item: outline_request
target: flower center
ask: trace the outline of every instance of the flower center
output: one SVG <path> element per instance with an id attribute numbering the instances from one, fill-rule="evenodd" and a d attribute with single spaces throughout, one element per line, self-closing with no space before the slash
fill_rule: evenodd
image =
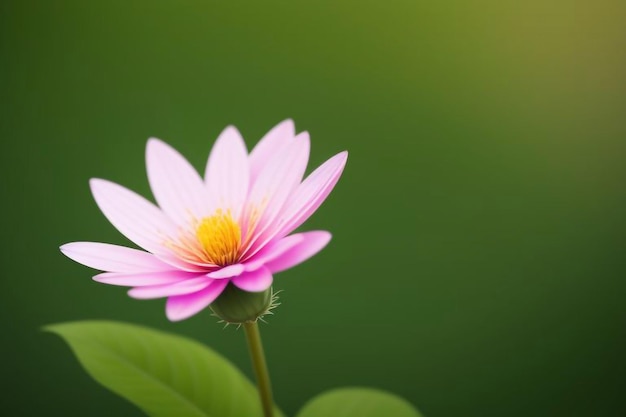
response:
<path id="1" fill-rule="evenodd" d="M 198 224 L 196 231 L 196 236 L 204 251 L 208 260 L 215 265 L 224 266 L 232 264 L 237 261 L 241 244 L 241 227 L 235 222 L 229 210 L 225 212 L 220 209 L 211 216 L 203 218 Z"/>

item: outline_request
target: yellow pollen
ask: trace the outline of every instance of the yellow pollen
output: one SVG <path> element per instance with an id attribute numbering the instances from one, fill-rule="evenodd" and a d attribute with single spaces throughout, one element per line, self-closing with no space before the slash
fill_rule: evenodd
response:
<path id="1" fill-rule="evenodd" d="M 208 260 L 215 265 L 224 266 L 232 264 L 237 261 L 241 244 L 241 231 L 240 227 L 235 221 L 229 211 L 225 212 L 221 210 L 217 210 L 212 216 L 206 217 L 199 221 L 196 231 L 196 236 L 202 247 Z"/>

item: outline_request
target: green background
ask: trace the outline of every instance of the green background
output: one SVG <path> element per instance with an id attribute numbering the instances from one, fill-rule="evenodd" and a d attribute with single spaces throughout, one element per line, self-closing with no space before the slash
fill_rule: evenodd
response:
<path id="1" fill-rule="evenodd" d="M 478 416 L 626 416 L 623 394 L 626 383 L 625 342 L 626 244 L 626 5 L 621 1 L 401 1 L 231 2 L 118 0 L 105 2 L 69 1 L 1 1 L 0 6 L 0 105 L 2 233 L 0 307 L 2 393 L 0 414 L 14 416 L 140 416 L 139 410 L 91 382 L 59 338 L 39 331 L 44 324 L 83 319 L 108 319 L 128 321 L 188 335 L 209 344 L 251 374 L 242 331 L 223 329 L 207 311 L 179 324 L 166 321 L 163 301 L 131 301 L 122 289 L 92 282 L 93 272 L 61 256 L 57 246 L 80 239 L 127 244 L 99 212 L 86 185 L 90 176 L 111 179 L 149 196 L 143 151 L 149 135 L 165 139 L 202 169 L 214 139 L 228 123 L 238 126 L 250 147 L 275 124 L 289 116 L 312 135 L 311 169 L 342 149 L 350 150 L 348 166 L 334 193 L 303 229 L 327 228 L 335 234 L 330 246 L 313 260 L 278 276 L 274 288 L 284 290 L 278 312 L 262 327 L 278 403 L 291 415 L 313 394 L 342 385 L 367 385 L 393 391 L 409 399 L 429 417 Z"/>

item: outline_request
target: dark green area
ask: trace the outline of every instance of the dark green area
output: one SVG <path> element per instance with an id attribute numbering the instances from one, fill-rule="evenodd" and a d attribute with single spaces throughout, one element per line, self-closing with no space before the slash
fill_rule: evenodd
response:
<path id="1" fill-rule="evenodd" d="M 93 272 L 62 257 L 57 246 L 75 240 L 127 243 L 98 211 L 86 185 L 90 176 L 111 179 L 149 196 L 143 151 L 149 135 L 165 139 L 201 169 L 215 137 L 226 124 L 236 124 L 251 147 L 272 125 L 289 116 L 312 135 L 311 168 L 343 149 L 351 151 L 347 169 L 334 193 L 304 228 L 332 230 L 334 238 L 329 247 L 312 261 L 276 277 L 282 304 L 262 329 L 278 404 L 291 415 L 317 393 L 343 385 L 373 386 L 400 394 L 430 417 L 481 416 L 485 417 L 624 416 L 626 295 L 626 48 L 626 8 L 622 1 L 473 1 L 431 2 L 399 1 L 235 2 L 114 0 L 110 1 L 0 1 L 0 106 L 2 234 L 0 297 L 2 416 L 140 416 L 137 409 L 92 382 L 59 339 L 38 330 L 45 324 L 83 319 L 123 320 L 188 335 L 213 347 L 251 374 L 243 332 L 221 326 L 207 311 L 179 324 L 166 321 L 163 301 L 131 301 L 122 289 L 91 282 Z"/>

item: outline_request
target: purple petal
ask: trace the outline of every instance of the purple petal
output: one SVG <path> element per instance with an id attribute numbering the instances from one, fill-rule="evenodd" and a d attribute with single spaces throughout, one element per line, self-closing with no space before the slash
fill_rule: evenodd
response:
<path id="1" fill-rule="evenodd" d="M 283 236 L 288 234 L 303 223 L 315 212 L 328 196 L 338 181 L 346 164 L 348 153 L 345 151 L 336 155 L 328 160 L 307 177 L 296 190 L 285 206 L 282 216 L 286 219 L 280 229 L 278 235 Z"/>
<path id="2" fill-rule="evenodd" d="M 207 214 L 208 204 L 208 193 L 203 181 L 197 172 L 182 155 L 170 146 L 159 139 L 151 138 L 148 142 L 146 152 L 146 162 L 149 182 L 153 193 L 157 202 L 163 211 L 178 224 L 185 225 L 189 223 L 192 216 L 199 218 Z"/>
<path id="3" fill-rule="evenodd" d="M 192 294 L 169 297 L 166 304 L 166 315 L 170 321 L 179 321 L 190 317 L 204 309 L 217 298 L 228 284 L 228 280 L 214 280 L 209 286 L 202 290 Z"/>
<path id="4" fill-rule="evenodd" d="M 261 250 L 267 244 L 278 237 L 286 236 L 310 217 L 323 202 L 332 190 L 341 175 L 347 159 L 347 152 L 341 152 L 328 160 L 319 167 L 302 182 L 288 200 L 278 216 L 280 223 L 275 225 L 259 238 L 252 242 L 244 255 L 250 257 L 257 251 Z"/>
<path id="5" fill-rule="evenodd" d="M 273 279 L 272 274 L 269 269 L 265 267 L 262 267 L 254 271 L 245 272 L 241 275 L 232 279 L 231 278 L 232 283 L 241 289 L 251 292 L 259 292 L 264 291 L 271 286 Z"/>
<path id="6" fill-rule="evenodd" d="M 257 269 L 269 262 L 277 258 L 287 251 L 300 243 L 303 239 L 302 234 L 295 234 L 290 236 L 283 238 L 272 244 L 271 243 L 267 245 L 248 261 L 245 262 L 245 271 L 252 271 Z"/>
<path id="7" fill-rule="evenodd" d="M 249 189 L 249 166 L 246 145 L 239 131 L 234 126 L 229 126 L 221 133 L 213 147 L 207 163 L 205 179 L 210 194 L 215 201 L 215 208 L 232 209 L 234 218 L 238 217 L 238 211 L 244 204 Z"/>
<path id="8" fill-rule="evenodd" d="M 288 145 L 295 135 L 295 128 L 294 123 L 291 119 L 287 119 L 277 125 L 268 132 L 258 143 L 251 152 L 249 156 L 250 170 L 251 178 L 255 179 L 262 170 L 267 162 L 271 160 L 272 156 L 279 152 L 281 148 Z"/>
<path id="9" fill-rule="evenodd" d="M 164 254 L 168 251 L 163 244 L 169 236 L 174 236 L 176 232 L 175 224 L 155 206 L 144 198 L 129 190 L 117 184 L 101 179 L 91 179 L 90 184 L 93 195 L 100 209 L 110 222 L 125 236 L 139 246 L 155 254 Z"/>
<path id="10" fill-rule="evenodd" d="M 233 264 L 235 265 L 230 265 L 222 268 L 218 270 L 208 273 L 207 276 L 214 279 L 221 279 L 234 277 L 240 275 L 244 270 L 244 265 L 240 264 Z"/>
<path id="11" fill-rule="evenodd" d="M 100 274 L 93 277 L 95 281 L 111 285 L 128 286 L 134 287 L 156 285 L 170 284 L 182 281 L 186 279 L 197 277 L 198 273 L 188 273 L 180 271 L 167 271 L 165 272 L 124 273 L 109 272 Z"/>
<path id="12" fill-rule="evenodd" d="M 129 273 L 134 272 L 163 271 L 172 270 L 171 266 L 161 261 L 150 253 L 135 249 L 110 244 L 93 242 L 72 242 L 64 245 L 60 247 L 61 252 L 71 259 L 79 263 L 98 270 L 114 272 L 124 272 Z"/>
<path id="13" fill-rule="evenodd" d="M 193 278 L 170 284 L 136 287 L 128 291 L 128 295 L 133 298 L 140 299 L 149 299 L 176 296 L 195 293 L 208 287 L 213 281 L 205 276 Z"/>
<path id="14" fill-rule="evenodd" d="M 305 261 L 317 253 L 326 246 L 332 237 L 330 233 L 326 231 L 312 231 L 299 234 L 302 238 L 299 244 L 296 245 L 275 259 L 267 263 L 266 266 L 272 273 L 277 273 L 290 268 Z"/>
<path id="15" fill-rule="evenodd" d="M 244 256 L 249 257 L 261 247 L 255 244 L 267 230 L 272 228 L 290 194 L 296 189 L 303 177 L 309 157 L 310 143 L 308 133 L 304 132 L 294 138 L 289 145 L 283 148 L 268 161 L 255 182 L 249 196 L 249 203 L 252 208 L 263 208 L 259 222 L 253 233 L 254 237 L 250 239 L 248 246 L 244 251 Z"/>

